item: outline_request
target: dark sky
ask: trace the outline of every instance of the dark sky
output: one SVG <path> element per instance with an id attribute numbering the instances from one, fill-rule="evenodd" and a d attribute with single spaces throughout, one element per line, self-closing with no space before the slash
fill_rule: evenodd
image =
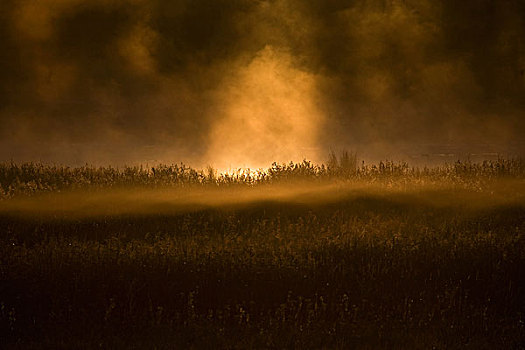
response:
<path id="1" fill-rule="evenodd" d="M 438 149 L 440 145 L 466 152 L 521 152 L 525 139 L 525 0 L 382 0 L 364 1 L 322 0 L 277 0 L 273 1 L 237 0 L 39 0 L 1 0 L 0 5 L 0 161 L 40 161 L 73 164 L 115 164 L 162 161 L 225 166 L 266 166 L 273 160 L 324 159 L 330 148 L 356 150 L 364 156 L 383 158 Z"/>

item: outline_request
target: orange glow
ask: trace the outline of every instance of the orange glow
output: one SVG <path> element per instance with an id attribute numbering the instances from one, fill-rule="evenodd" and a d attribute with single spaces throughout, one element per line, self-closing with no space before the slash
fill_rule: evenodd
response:
<path id="1" fill-rule="evenodd" d="M 257 54 L 248 66 L 243 68 L 229 80 L 223 92 L 219 93 L 219 99 L 222 103 L 220 117 L 211 130 L 207 158 L 212 165 L 221 169 L 249 168 L 254 169 L 269 166 L 272 162 L 299 161 L 305 158 L 315 160 L 319 157 L 317 153 L 318 130 L 323 117 L 316 103 L 315 77 L 292 66 L 290 56 L 285 52 L 275 50 L 271 47 L 267 46 Z"/>

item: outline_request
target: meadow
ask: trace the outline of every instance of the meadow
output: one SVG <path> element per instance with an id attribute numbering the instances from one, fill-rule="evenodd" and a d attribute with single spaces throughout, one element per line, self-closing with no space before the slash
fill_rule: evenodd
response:
<path id="1" fill-rule="evenodd" d="M 151 167 L 68 167 L 38 164 L 0 163 L 0 344 L 8 349 L 132 348 L 171 349 L 175 348 L 382 349 L 525 349 L 525 162 L 516 158 L 474 163 L 467 161 L 426 168 L 396 162 L 358 163 L 355 157 L 344 152 L 339 158 L 332 154 L 326 165 L 308 163 L 273 164 L 268 170 L 241 170 L 219 175 L 214 169 L 196 170 L 180 164 Z"/>

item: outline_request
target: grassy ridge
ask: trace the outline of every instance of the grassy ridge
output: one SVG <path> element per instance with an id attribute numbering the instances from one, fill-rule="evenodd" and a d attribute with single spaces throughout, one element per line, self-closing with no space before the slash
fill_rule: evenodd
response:
<path id="1" fill-rule="evenodd" d="M 524 184 L 520 173 L 462 173 L 452 180 L 445 173 L 430 169 L 425 175 L 406 175 L 383 172 L 371 179 L 354 173 L 345 175 L 346 182 L 324 198 L 317 192 L 308 197 L 293 195 L 278 199 L 254 197 L 251 201 L 198 207 L 183 212 L 138 212 L 98 213 L 92 216 L 14 214 L 3 211 L 0 220 L 0 338 L 11 348 L 103 347 L 168 348 L 178 347 L 217 348 L 425 348 L 520 349 L 525 343 L 525 215 Z M 263 193 L 279 185 L 274 182 L 260 187 Z M 236 190 L 225 187 L 223 196 Z M 252 186 L 241 191 L 259 191 Z M 345 185 L 351 189 L 340 194 Z M 206 185 L 201 191 L 213 191 Z M 355 184 L 362 184 L 356 193 Z"/>

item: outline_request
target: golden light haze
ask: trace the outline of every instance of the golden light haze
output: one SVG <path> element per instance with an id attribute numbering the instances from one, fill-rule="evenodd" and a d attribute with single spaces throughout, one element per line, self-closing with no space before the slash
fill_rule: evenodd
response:
<path id="1" fill-rule="evenodd" d="M 525 7 L 520 0 L 499 1 L 483 0 L 392 0 L 285 0 L 263 1 L 239 0 L 4 0 L 0 6 L 0 160 L 53 162 L 71 165 L 92 164 L 101 165 L 148 164 L 184 162 L 196 167 L 211 165 L 224 169 L 243 167 L 269 167 L 273 161 L 324 161 L 330 149 L 356 151 L 361 158 L 373 161 L 386 158 L 400 160 L 431 153 L 524 155 L 525 149 L 525 43 Z"/>
<path id="2" fill-rule="evenodd" d="M 174 187 L 146 188 L 130 186 L 119 188 L 65 190 L 40 194 L 33 196 L 19 196 L 6 201 L 0 201 L 0 213 L 18 216 L 48 218 L 72 220 L 84 218 L 120 216 L 124 215 L 173 214 L 187 213 L 216 208 L 227 210 L 259 205 L 284 204 L 296 205 L 314 208 L 319 205 L 349 201 L 372 200 L 387 201 L 391 204 L 412 204 L 417 203 L 423 207 L 442 208 L 448 207 L 459 210 L 484 210 L 517 205 L 525 200 L 525 182 L 514 179 L 498 179 L 490 182 L 490 191 L 474 191 L 464 188 L 460 188 L 452 182 L 434 183 L 419 181 L 411 182 L 390 180 L 376 182 L 364 181 L 324 182 L 310 181 L 265 185 L 249 187 L 245 186 Z"/>
<path id="3" fill-rule="evenodd" d="M 221 103 L 216 120 L 211 128 L 206 159 L 214 166 L 220 169 L 241 168 L 263 168 L 274 162 L 300 161 L 306 158 L 317 161 L 322 159 L 323 154 L 318 154 L 318 135 L 324 121 L 322 111 L 318 106 L 319 102 L 315 78 L 312 74 L 299 70 L 293 66 L 290 55 L 284 51 L 266 45 L 253 59 L 248 65 L 239 69 L 223 83 L 224 89 L 218 92 L 217 98 Z"/>

